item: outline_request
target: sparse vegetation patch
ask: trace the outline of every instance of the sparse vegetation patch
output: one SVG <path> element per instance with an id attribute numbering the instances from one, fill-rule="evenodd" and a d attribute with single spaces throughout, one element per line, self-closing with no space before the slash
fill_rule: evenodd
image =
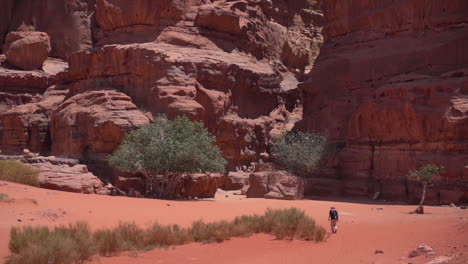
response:
<path id="1" fill-rule="evenodd" d="M 93 255 L 110 256 L 126 250 L 136 250 L 145 251 L 155 248 L 162 248 L 194 242 L 208 243 L 219 242 L 235 237 L 243 237 L 258 233 L 268 233 L 273 235 L 278 239 L 302 239 L 320 242 L 326 240 L 326 232 L 324 228 L 316 225 L 314 220 L 297 208 L 275 210 L 269 209 L 262 215 L 245 215 L 238 217 L 231 221 L 219 221 L 211 223 L 205 223 L 201 221 L 195 221 L 190 227 L 184 228 L 177 225 L 162 225 L 155 223 L 146 228 L 142 228 L 134 223 L 120 223 L 116 228 L 98 230 L 92 233 L 88 224 L 81 222 L 51 229 L 47 227 L 33 227 L 29 226 L 12 228 L 9 246 L 10 250 L 13 254 L 8 260 L 7 264 L 31 263 L 38 264 L 84 263 L 90 260 Z"/>
<path id="2" fill-rule="evenodd" d="M 38 177 L 39 172 L 35 169 L 23 163 L 18 161 L 6 160 L 0 160 L 0 180 L 13 182 L 28 185 L 35 186 L 39 186 L 39 182 Z"/>

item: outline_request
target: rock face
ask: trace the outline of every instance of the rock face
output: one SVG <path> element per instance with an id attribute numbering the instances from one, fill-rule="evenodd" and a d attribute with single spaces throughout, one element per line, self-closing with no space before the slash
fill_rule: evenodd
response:
<path id="1" fill-rule="evenodd" d="M 323 21 L 319 3 L 315 1 L 297 1 L 293 3 L 260 0 L 250 1 L 167 0 L 161 1 L 140 0 L 131 2 L 116 0 L 76 0 L 39 2 L 27 0 L 9 3 L 13 7 L 4 10 L 9 30 L 42 30 L 51 36 L 52 55 L 68 59 L 69 67 L 65 73 L 57 75 L 57 90 L 63 91 L 63 102 L 55 101 L 39 118 L 36 112 L 31 113 L 38 105 L 28 105 L 4 116 L 2 147 L 12 152 L 23 148 L 81 159 L 105 173 L 105 169 L 100 162 L 117 147 L 125 133 L 149 122 L 154 115 L 164 113 L 171 117 L 185 115 L 194 120 L 202 121 L 217 138 L 217 143 L 231 167 L 245 165 L 267 156 L 268 146 L 273 131 L 277 134 L 292 128 L 300 108 L 300 96 L 296 88 L 306 71 L 312 66 L 322 40 L 320 33 Z M 44 10 L 55 10 L 57 15 L 54 21 L 44 15 Z M 58 27 L 55 20 L 63 16 L 62 27 Z M 36 99 L 30 103 L 40 103 L 42 99 Z M 15 135 L 7 135 L 7 131 L 14 131 Z M 89 18 L 95 10 L 95 19 Z M 136 108 L 145 109 L 145 115 Z M 63 32 L 68 25 L 69 32 Z"/>
<path id="2" fill-rule="evenodd" d="M 124 137 L 125 133 L 142 125 L 149 123 L 150 119 L 133 104 L 128 96 L 120 92 L 109 90 L 98 90 L 81 93 L 71 97 L 59 105 L 52 115 L 50 124 L 51 130 L 52 154 L 65 155 L 74 158 L 99 159 L 104 159 L 106 155 L 116 149 Z"/>
<path id="3" fill-rule="evenodd" d="M 304 180 L 285 171 L 263 171 L 250 174 L 249 179 L 249 187 L 246 194 L 248 198 L 263 198 L 272 199 L 295 200 L 302 199 L 304 195 Z"/>
<path id="4" fill-rule="evenodd" d="M 24 70 L 32 70 L 41 68 L 44 62 L 47 58 L 51 50 L 49 36 L 43 32 L 10 32 L 6 37 L 3 49 L 6 55 L 7 62 L 12 65 Z"/>
<path id="5" fill-rule="evenodd" d="M 21 1 L 9 0 L 3 0 L 0 21 L 0 43 L 3 43 L 2 36 L 4 36 L 2 29 L 9 31 L 39 31 L 46 32 L 51 38 L 52 56 L 65 59 L 73 52 L 92 47 L 92 32 L 95 27 L 93 23 L 93 19 L 95 0 L 50 0 L 46 1 L 26 0 Z"/>
<path id="6" fill-rule="evenodd" d="M 65 98 L 68 90 L 59 90 L 54 86 L 50 86 L 46 91 L 38 102 L 20 105 L 10 110 L 0 114 L 0 123 L 3 129 L 0 129 L 1 148 L 3 153 L 18 153 L 25 149 L 29 149 L 34 152 L 39 152 L 45 154 L 50 153 L 50 148 L 51 144 L 50 137 L 50 130 L 49 123 L 52 112 Z"/>
<path id="7" fill-rule="evenodd" d="M 319 175 L 330 178 L 339 178 L 343 191 L 368 196 L 378 191 L 386 199 L 403 199 L 413 201 L 420 195 L 421 187 L 406 180 L 407 172 L 427 163 L 433 163 L 445 166 L 446 170 L 429 191 L 428 203 L 439 202 L 446 189 L 461 192 L 460 198 L 468 192 L 468 168 L 465 163 L 468 153 L 468 53 L 460 52 L 468 43 L 468 27 L 465 20 L 468 15 L 468 2 L 460 0 L 448 3 L 436 1 L 360 1 L 335 0 L 323 2 L 326 24 L 324 29 L 325 41 L 320 54 L 307 80 L 301 87 L 304 91 L 304 119 L 296 128 L 312 131 L 328 131 L 329 139 L 333 146 Z"/>

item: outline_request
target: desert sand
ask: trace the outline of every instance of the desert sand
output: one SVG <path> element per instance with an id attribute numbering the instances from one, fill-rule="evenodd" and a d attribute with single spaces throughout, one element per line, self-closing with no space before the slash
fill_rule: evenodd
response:
<path id="1" fill-rule="evenodd" d="M 188 225 L 195 220 L 213 221 L 223 219 L 228 220 L 243 214 L 263 213 L 266 208 L 278 208 L 295 207 L 303 209 L 321 225 L 329 229 L 328 216 L 328 208 L 335 205 L 340 213 L 339 230 L 337 234 L 330 235 L 326 242 L 319 243 L 303 241 L 280 241 L 269 235 L 261 234 L 246 238 L 237 238 L 217 244 L 201 244 L 195 243 L 164 249 L 157 249 L 146 252 L 126 252 L 114 257 L 98 257 L 92 262 L 105 264 L 154 263 L 217 263 L 257 263 L 299 263 L 426 263 L 442 255 L 452 255 L 456 257 L 449 263 L 468 263 L 468 210 L 462 210 L 458 207 L 427 206 L 425 215 L 407 214 L 416 207 L 412 205 L 394 205 L 369 201 L 365 202 L 323 201 L 311 200 L 289 201 L 258 199 L 248 199 L 233 192 L 218 191 L 216 198 L 212 199 L 189 201 L 174 201 L 78 194 L 43 189 L 6 182 L 0 182 L 0 192 L 15 200 L 11 202 L 0 202 L 0 262 L 4 262 L 8 252 L 9 231 L 12 226 L 29 225 L 59 225 L 81 220 L 89 222 L 93 229 L 113 226 L 122 221 L 134 221 L 143 226 L 155 221 L 165 224 L 173 224 Z M 421 256 L 408 259 L 408 253 L 420 244 L 430 245 L 437 254 L 432 257 Z M 384 254 L 375 254 L 375 250 L 382 250 Z"/>

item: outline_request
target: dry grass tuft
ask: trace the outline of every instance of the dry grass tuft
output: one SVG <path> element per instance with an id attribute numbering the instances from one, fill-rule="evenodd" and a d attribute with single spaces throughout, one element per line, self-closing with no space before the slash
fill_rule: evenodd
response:
<path id="1" fill-rule="evenodd" d="M 236 218 L 232 221 L 219 221 L 211 223 L 205 223 L 201 220 L 193 222 L 189 228 L 183 228 L 177 225 L 162 225 L 155 223 L 144 229 L 133 223 L 120 223 L 116 228 L 99 230 L 92 233 L 88 224 L 81 222 L 67 226 L 63 226 L 52 229 L 45 227 L 32 227 L 12 228 L 9 246 L 13 254 L 7 264 L 28 263 L 36 264 L 45 263 L 84 263 L 90 260 L 93 255 L 98 254 L 104 256 L 110 256 L 126 250 L 137 250 L 146 251 L 155 248 L 162 248 L 194 242 L 208 243 L 219 242 L 235 237 L 249 236 L 256 233 L 269 233 L 280 239 L 301 239 L 313 241 L 324 241 L 326 237 L 326 232 L 324 228 L 316 225 L 314 220 L 297 208 L 275 210 L 269 209 L 262 215 L 244 215 Z"/>

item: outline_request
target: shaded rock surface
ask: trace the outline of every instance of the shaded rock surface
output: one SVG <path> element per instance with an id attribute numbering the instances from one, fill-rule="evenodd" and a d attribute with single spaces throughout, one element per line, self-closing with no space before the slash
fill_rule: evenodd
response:
<path id="1" fill-rule="evenodd" d="M 243 188 L 245 186 L 249 184 L 249 177 L 250 173 L 239 171 L 235 171 L 237 172 L 229 172 L 229 173 L 225 180 L 224 184 L 222 188 L 224 190 L 239 190 Z"/>
<path id="2" fill-rule="evenodd" d="M 250 174 L 249 179 L 249 187 L 246 194 L 248 198 L 259 198 L 276 199 L 293 200 L 302 199 L 304 195 L 304 180 L 285 171 L 263 171 Z"/>
<path id="3" fill-rule="evenodd" d="M 400 199 L 412 201 L 414 196 L 420 196 L 420 187 L 405 180 L 409 170 L 418 168 L 428 162 L 445 166 L 446 170 L 437 181 L 427 201 L 435 204 L 447 189 L 468 193 L 468 168 L 465 163 L 468 152 L 468 100 L 467 96 L 468 70 L 468 55 L 461 51 L 468 43 L 468 27 L 466 21 L 468 14 L 468 3 L 464 1 L 445 2 L 412 0 L 395 2 L 387 1 L 353 1 L 337 0 L 323 2 L 325 23 L 324 31 L 325 41 L 309 77 L 301 86 L 304 91 L 304 118 L 296 128 L 311 131 L 327 131 L 332 145 L 318 176 L 343 179 L 343 184 L 354 182 L 362 187 L 355 192 L 368 197 L 378 190 L 384 199 Z"/>
<path id="4" fill-rule="evenodd" d="M 50 37 L 44 32 L 10 32 L 6 37 L 3 49 L 8 63 L 23 70 L 33 70 L 41 68 L 44 62 L 47 58 L 51 50 L 50 43 Z"/>
<path id="5" fill-rule="evenodd" d="M 95 0 L 50 0 L 46 1 L 26 0 L 21 1 L 9 0 L 3 0 L 2 5 L 0 21 L 0 43 L 3 43 L 3 38 L 5 32 L 14 31 L 39 31 L 46 32 L 51 38 L 51 55 L 60 58 L 65 59 L 73 52 L 92 47 L 92 32 L 95 27 L 93 20 Z"/>

